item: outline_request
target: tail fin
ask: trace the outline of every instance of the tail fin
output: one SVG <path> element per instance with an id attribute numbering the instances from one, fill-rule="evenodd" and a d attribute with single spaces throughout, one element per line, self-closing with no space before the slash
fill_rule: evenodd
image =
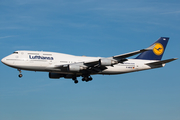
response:
<path id="1" fill-rule="evenodd" d="M 153 60 L 161 60 L 162 57 L 165 50 L 167 44 L 169 40 L 169 38 L 167 37 L 160 37 L 157 41 L 152 44 L 152 45 L 155 44 L 155 47 L 152 49 L 154 50 L 146 51 L 142 53 L 134 59 L 138 59 Z"/>

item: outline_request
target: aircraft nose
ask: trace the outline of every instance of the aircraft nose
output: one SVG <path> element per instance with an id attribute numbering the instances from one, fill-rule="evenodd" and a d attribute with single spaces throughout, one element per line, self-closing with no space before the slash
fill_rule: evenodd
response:
<path id="1" fill-rule="evenodd" d="M 5 60 L 6 61 L 4 57 L 2 60 L 1 58 L 1 62 L 4 64 L 5 64 Z"/>

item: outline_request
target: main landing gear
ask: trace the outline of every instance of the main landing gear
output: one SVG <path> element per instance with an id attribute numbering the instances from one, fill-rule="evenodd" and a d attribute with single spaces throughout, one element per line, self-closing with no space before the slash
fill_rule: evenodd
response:
<path id="1" fill-rule="evenodd" d="M 89 75 L 83 75 L 82 78 L 83 76 L 82 81 L 86 81 L 87 82 L 92 80 L 93 78 Z M 77 77 L 73 77 L 72 79 L 76 85 L 78 82 Z"/>
<path id="2" fill-rule="evenodd" d="M 21 69 L 18 69 L 19 73 L 18 77 L 19 76 L 20 79 L 23 75 L 20 73 L 22 72 Z"/>
<path id="3" fill-rule="evenodd" d="M 72 79 L 76 85 L 78 82 L 77 77 L 73 77 Z"/>
<path id="4" fill-rule="evenodd" d="M 86 81 L 87 82 L 92 80 L 93 78 L 89 75 L 85 75 L 84 77 L 83 75 L 82 81 Z"/>

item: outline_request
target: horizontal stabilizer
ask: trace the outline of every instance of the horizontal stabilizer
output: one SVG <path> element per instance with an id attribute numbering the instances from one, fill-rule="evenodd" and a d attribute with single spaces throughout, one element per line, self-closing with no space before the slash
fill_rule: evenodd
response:
<path id="1" fill-rule="evenodd" d="M 178 59 L 179 58 L 171 58 L 173 59 L 169 59 L 161 61 L 160 61 L 149 63 L 145 64 L 148 65 L 159 65 L 171 62 Z"/>

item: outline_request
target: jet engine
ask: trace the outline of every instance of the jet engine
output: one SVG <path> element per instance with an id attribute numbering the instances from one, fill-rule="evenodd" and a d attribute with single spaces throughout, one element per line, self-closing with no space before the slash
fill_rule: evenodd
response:
<path id="1" fill-rule="evenodd" d="M 85 69 L 79 65 L 68 65 L 68 69 L 67 67 L 68 71 L 75 72 L 80 72 L 78 71 Z"/>
<path id="2" fill-rule="evenodd" d="M 109 59 L 99 59 L 99 65 L 102 66 L 111 66 L 117 64 L 119 62 L 117 60 Z"/>

